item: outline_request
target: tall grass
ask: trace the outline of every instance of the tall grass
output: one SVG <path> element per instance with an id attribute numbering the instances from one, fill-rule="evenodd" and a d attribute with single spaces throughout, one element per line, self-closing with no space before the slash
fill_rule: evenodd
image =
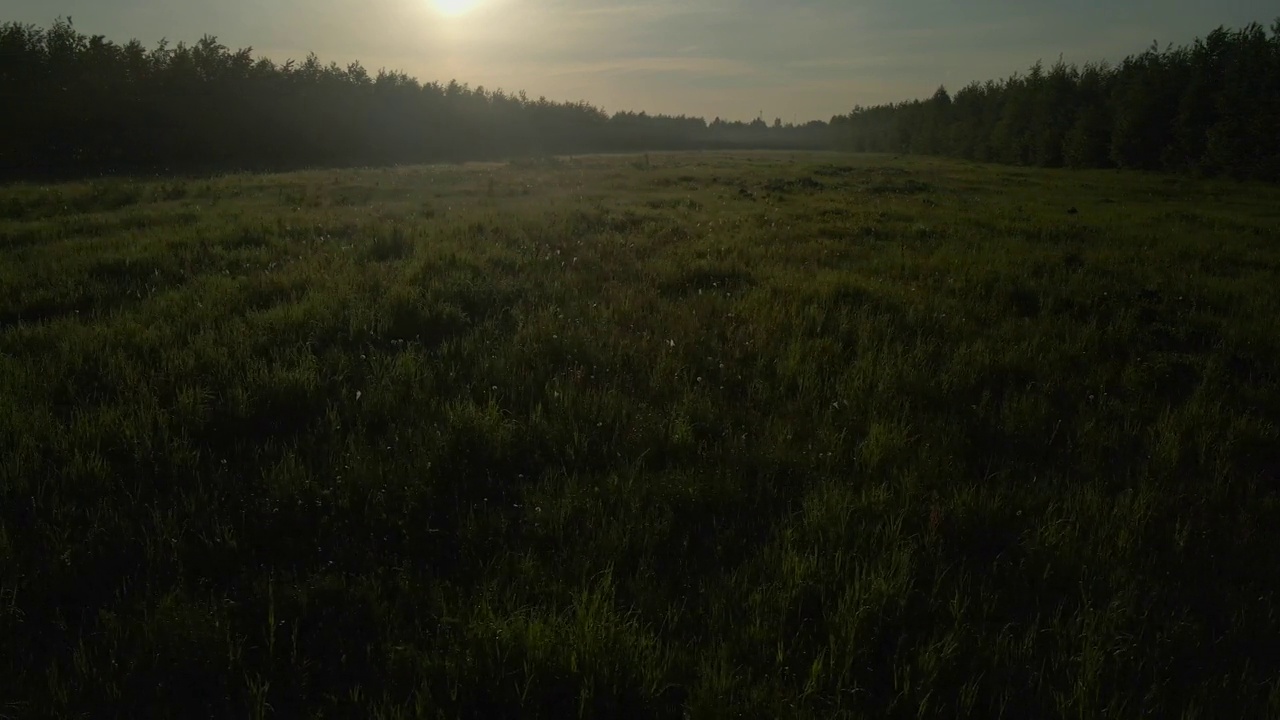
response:
<path id="1" fill-rule="evenodd" d="M 546 162 L 5 187 L 0 196 L 0 638 L 0 716 L 424 717 L 709 716 L 794 717 L 1265 717 L 1280 714 L 1280 623 L 1273 600 L 1280 572 L 1280 368 L 1274 320 L 1280 312 L 1280 191 L 1267 187 L 1132 174 L 1011 170 L 954 162 L 831 155 L 653 154 L 647 158 L 586 158 Z"/>

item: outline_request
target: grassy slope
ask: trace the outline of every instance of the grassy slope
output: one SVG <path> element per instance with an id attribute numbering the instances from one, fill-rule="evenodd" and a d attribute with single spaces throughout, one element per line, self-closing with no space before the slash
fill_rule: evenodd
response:
<path id="1" fill-rule="evenodd" d="M 389 717 L 600 714 L 921 717 L 1261 716 L 1280 712 L 1280 613 L 1273 594 L 1280 581 L 1280 339 L 1280 191 L 1274 188 L 1127 174 L 1032 171 L 869 156 L 688 154 L 553 162 L 6 188 L 0 195 L 0 458 L 0 716 L 85 711 L 149 715 Z"/>

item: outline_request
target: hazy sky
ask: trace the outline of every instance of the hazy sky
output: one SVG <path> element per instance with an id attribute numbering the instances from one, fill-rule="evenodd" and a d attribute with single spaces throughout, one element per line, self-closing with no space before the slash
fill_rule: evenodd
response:
<path id="1" fill-rule="evenodd" d="M 610 111 L 630 109 L 740 119 L 783 117 L 784 121 L 827 119 L 854 106 L 929 95 L 942 82 L 954 91 L 969 81 L 995 78 L 1026 69 L 1033 61 L 1116 59 L 1142 50 L 1153 41 L 1184 43 L 1220 25 L 1239 26 L 1255 20 L 1269 25 L 1280 12 L 1273 0 L 790 0 L 223 0 L 4 0 L 0 19 L 48 25 L 59 15 L 70 15 L 79 30 L 121 42 L 135 37 L 150 46 L 163 37 L 191 42 L 208 32 L 235 49 L 248 46 L 278 61 L 315 51 L 325 62 L 360 60 L 368 70 L 400 69 L 423 80 L 450 80 L 565 100 L 587 100 Z M 437 5 L 469 2 L 475 6 L 452 17 Z"/>

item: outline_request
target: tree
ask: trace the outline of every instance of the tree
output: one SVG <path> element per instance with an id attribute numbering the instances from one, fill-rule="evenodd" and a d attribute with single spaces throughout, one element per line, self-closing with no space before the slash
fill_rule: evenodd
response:
<path id="1" fill-rule="evenodd" d="M 1280 180 L 1280 21 L 1276 19 L 1268 31 L 1256 23 L 1234 31 L 1218 28 L 1188 47 L 1162 49 L 1154 43 L 1143 53 L 1128 57 L 1118 66 L 1091 63 L 1079 68 L 1059 60 L 1047 70 L 1039 61 L 1024 75 L 966 85 L 951 98 L 941 87 L 928 99 L 870 107 L 855 106 L 849 114 L 833 118 L 830 126 L 841 147 L 858 151 L 934 153 L 1007 163 L 1081 167 L 1122 167 L 1181 172 L 1202 172 L 1262 179 Z"/>

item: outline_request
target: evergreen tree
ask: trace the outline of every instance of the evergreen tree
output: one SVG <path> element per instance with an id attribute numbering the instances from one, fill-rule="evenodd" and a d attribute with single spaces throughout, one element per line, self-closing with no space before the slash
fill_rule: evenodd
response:
<path id="1" fill-rule="evenodd" d="M 966 85 L 951 99 L 942 88 L 929 99 L 862 108 L 832 119 L 831 128 L 841 147 L 858 151 L 933 153 L 990 161 L 1046 166 L 1111 167 L 1222 174 L 1243 178 L 1280 180 L 1280 18 L 1268 30 L 1255 23 L 1235 31 L 1219 28 L 1187 47 L 1161 49 L 1156 44 L 1116 66 L 1090 63 L 1080 68 L 1059 61 L 1047 70 L 1037 61 L 1025 75 Z"/>
<path id="2" fill-rule="evenodd" d="M 209 35 L 190 45 L 162 41 L 150 51 L 134 40 L 122 46 L 79 33 L 68 19 L 59 19 L 47 30 L 16 23 L 0 24 L 0 105 L 8 111 L 0 114 L 0 179 L 129 172 L 174 172 L 489 159 L 531 154 L 714 147 L 771 148 L 821 148 L 831 146 L 827 123 L 770 127 L 764 122 L 707 125 L 703 119 L 623 112 L 610 116 L 586 102 L 555 102 L 453 82 L 423 84 L 401 72 L 381 70 L 371 75 L 359 62 L 342 67 L 311 54 L 302 61 L 277 64 L 246 49 L 233 51 Z"/>

